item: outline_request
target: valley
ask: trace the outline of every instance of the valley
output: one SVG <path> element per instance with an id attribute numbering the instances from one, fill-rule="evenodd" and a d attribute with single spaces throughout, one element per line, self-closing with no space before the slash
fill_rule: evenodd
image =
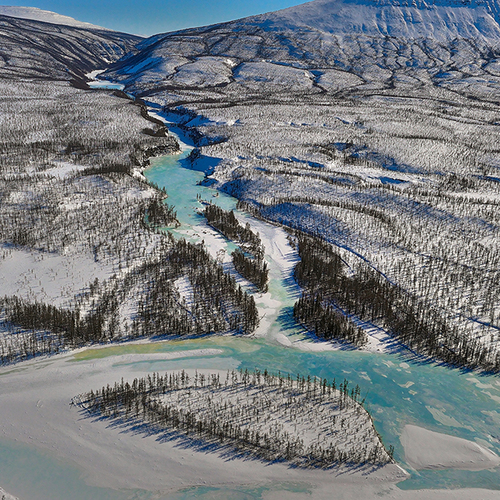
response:
<path id="1" fill-rule="evenodd" d="M 65 27 L 62 35 L 94 40 L 92 45 L 61 63 L 47 67 L 47 56 L 62 62 L 59 49 L 6 60 L 0 86 L 2 138 L 0 142 L 1 327 L 0 336 L 0 457 L 18 457 L 9 465 L 0 458 L 0 485 L 20 498 L 62 498 L 71 486 L 83 498 L 241 498 L 327 498 L 334 486 L 346 497 L 382 495 L 388 498 L 494 498 L 499 488 L 498 453 L 500 339 L 498 126 L 500 122 L 496 68 L 499 32 L 494 1 L 463 6 L 439 0 L 431 5 L 317 0 L 285 11 L 143 39 L 90 27 Z M 394 451 L 395 463 L 327 466 L 328 471 L 295 469 L 277 459 L 266 466 L 261 455 L 235 459 L 227 449 L 180 440 L 174 431 L 161 439 L 138 422 L 106 420 L 69 405 L 74 397 L 110 384 L 182 371 L 224 375 L 236 370 L 344 381 L 358 387 L 384 446 Z M 14 474 L 31 455 L 41 457 L 29 466 L 43 475 L 44 461 L 62 478 L 38 490 L 36 479 Z M 44 33 L 44 23 L 0 16 L 6 27 Z M 356 443 L 362 423 L 351 421 L 339 443 Z M 288 418 L 263 412 L 263 420 L 274 429 Z M 422 23 L 400 22 L 419 11 Z M 442 21 L 440 33 L 428 35 L 437 18 Z M 380 11 L 375 24 L 361 22 Z"/>

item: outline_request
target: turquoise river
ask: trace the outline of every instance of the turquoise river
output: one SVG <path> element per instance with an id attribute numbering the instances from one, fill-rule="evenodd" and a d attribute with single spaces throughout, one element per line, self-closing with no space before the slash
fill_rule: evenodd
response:
<path id="1" fill-rule="evenodd" d="M 498 469 L 472 472 L 459 470 L 415 471 L 406 464 L 400 438 L 403 426 L 412 424 L 431 430 L 475 441 L 500 455 L 500 378 L 450 368 L 434 363 L 414 359 L 409 353 L 383 354 L 355 350 L 319 351 L 312 352 L 295 346 L 286 347 L 273 341 L 272 337 L 254 338 L 220 336 L 138 345 L 123 345 L 88 350 L 76 356 L 75 361 L 127 353 L 162 352 L 217 348 L 218 355 L 167 360 L 142 361 L 130 364 L 130 370 L 155 371 L 190 367 L 203 368 L 256 368 L 330 378 L 348 379 L 351 384 L 359 384 L 377 428 L 385 444 L 394 446 L 396 459 L 412 476 L 397 486 L 402 489 L 479 487 L 500 490 L 500 473 Z M 40 451 L 35 447 L 0 440 L 0 485 L 7 490 L 23 477 L 27 497 L 36 490 L 45 492 L 39 498 L 66 499 L 70 490 L 74 500 L 116 500 L 161 498 L 146 492 L 121 492 L 88 486 L 78 472 L 49 454 Z M 212 201 L 227 209 L 236 209 L 236 200 L 221 193 L 215 197 L 215 189 L 200 184 L 205 174 L 191 168 L 189 140 L 173 127 L 185 144 L 184 153 L 155 159 L 145 174 L 150 181 L 165 187 L 168 193 L 168 203 L 175 205 L 181 226 L 171 230 L 178 238 L 198 223 L 199 196 Z M 196 499 L 259 499 L 263 493 L 277 490 L 307 493 L 307 486 L 294 484 L 276 484 L 257 488 L 226 489 L 222 488 L 192 488 L 162 497 L 166 500 Z M 270 290 L 272 298 L 281 301 L 281 311 L 271 328 L 280 331 L 293 340 L 303 335 L 291 319 L 291 310 L 296 294 L 288 279 L 280 279 L 269 258 L 272 279 Z M 22 475 L 23 470 L 33 471 L 33 477 L 29 479 Z M 203 240 L 202 235 L 190 239 Z"/>

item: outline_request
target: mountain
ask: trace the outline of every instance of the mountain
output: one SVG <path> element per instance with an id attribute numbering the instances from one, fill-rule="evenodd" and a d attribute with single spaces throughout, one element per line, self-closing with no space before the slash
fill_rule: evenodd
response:
<path id="1" fill-rule="evenodd" d="M 275 12 L 215 25 L 153 36 L 138 44 L 138 53 L 113 65 L 105 77 L 122 81 L 133 91 L 147 93 L 170 88 L 240 86 L 254 89 L 266 86 L 307 90 L 316 87 L 322 91 L 337 91 L 362 85 L 393 86 L 410 86 L 429 84 L 448 87 L 456 91 L 487 95 L 500 84 L 500 39 L 499 8 L 497 0 L 478 0 L 458 2 L 451 0 L 420 1 L 316 0 L 305 4 Z"/>
<path id="2" fill-rule="evenodd" d="M 387 316 L 402 320 L 394 329 L 399 336 L 404 325 L 419 324 L 414 330 L 427 333 L 413 345 L 420 352 L 432 352 L 433 331 L 459 332 L 460 344 L 471 352 L 480 344 L 498 354 L 498 338 L 500 293 L 490 285 L 500 281 L 500 222 L 497 214 L 500 188 L 500 153 L 497 145 L 500 123 L 500 34 L 498 0 L 463 2 L 440 0 L 434 2 L 391 0 L 316 0 L 296 7 L 221 24 L 157 35 L 138 43 L 137 53 L 114 63 L 103 77 L 124 82 L 126 89 L 169 113 L 189 131 L 199 147 L 190 158 L 192 167 L 205 172 L 211 184 L 239 199 L 240 205 L 263 218 L 319 237 L 337 247 L 352 273 L 364 276 L 355 287 L 373 294 L 366 302 L 375 304 L 379 279 L 379 291 L 396 286 L 413 305 L 401 316 L 399 300 L 389 299 L 394 309 Z M 444 346 L 453 354 L 464 348 L 449 344 L 446 332 L 433 346 Z M 421 330 L 423 311 L 435 314 Z M 310 318 L 318 325 L 317 310 L 309 303 Z M 326 299 L 326 285 L 322 304 L 335 304 L 335 298 Z M 363 309 L 349 310 L 353 315 L 364 314 Z M 376 320 L 377 312 L 366 321 Z"/>
<path id="3" fill-rule="evenodd" d="M 136 36 L 107 30 L 83 28 L 0 15 L 0 77 L 5 78 L 36 78 L 66 80 L 78 79 L 83 80 L 86 73 L 96 69 L 104 69 L 112 62 L 119 59 L 132 51 L 141 38 Z"/>
<path id="4" fill-rule="evenodd" d="M 35 20 L 49 23 L 69 26 L 90 29 L 108 30 L 107 29 L 93 24 L 79 21 L 71 17 L 58 14 L 54 12 L 48 11 L 33 7 L 7 6 L 0 6 L 0 15 L 15 17 L 25 19 Z"/>
<path id="5" fill-rule="evenodd" d="M 377 36 L 412 39 L 431 38 L 441 42 L 453 40 L 457 38 L 473 38 L 489 41 L 493 39 L 500 40 L 500 29 L 498 23 L 498 4 L 491 0 L 435 0 L 431 1 L 417 0 L 410 1 L 392 0 L 316 0 L 305 4 L 249 19 L 250 23 L 266 24 L 273 29 L 300 28 L 307 28 L 333 34 Z"/>

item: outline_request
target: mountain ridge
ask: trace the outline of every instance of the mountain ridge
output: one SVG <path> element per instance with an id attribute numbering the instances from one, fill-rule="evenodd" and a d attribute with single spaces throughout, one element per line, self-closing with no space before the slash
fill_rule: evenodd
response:
<path id="1" fill-rule="evenodd" d="M 123 82 L 131 91 L 146 95 L 170 88 L 212 88 L 237 85 L 265 91 L 263 84 L 271 85 L 274 91 L 296 89 L 339 92 L 353 87 L 353 79 L 361 79 L 355 87 L 368 84 L 380 87 L 431 84 L 476 95 L 489 95 L 499 85 L 500 25 L 496 20 L 498 3 L 492 0 L 464 3 L 439 0 L 431 4 L 422 1 L 409 7 L 403 2 L 371 2 L 364 0 L 317 0 L 279 11 L 214 25 L 155 35 L 137 44 L 137 53 L 115 62 L 102 77 Z M 352 76 L 338 84 L 338 75 L 330 71 L 349 72 Z M 309 71 L 305 76 L 296 69 Z"/>
<path id="2" fill-rule="evenodd" d="M 45 10 L 34 7 L 12 6 L 0 6 L 0 15 L 49 23 L 54 24 L 63 25 L 81 28 L 98 30 L 111 31 L 107 28 L 95 25 L 90 23 L 77 20 L 69 16 L 62 15 L 55 12 Z"/>
<path id="3" fill-rule="evenodd" d="M 63 80 L 84 79 L 86 73 L 96 69 L 104 69 L 112 62 L 132 52 L 135 46 L 142 38 L 137 36 L 108 30 L 93 29 L 49 23 L 42 21 L 0 15 L 0 69 L 2 78 L 38 78 Z"/>
<path id="4" fill-rule="evenodd" d="M 500 4 L 494 0 L 435 0 L 431 1 L 417 0 L 408 1 L 404 0 L 315 0 L 276 11 L 241 18 L 231 21 L 152 35 L 149 39 L 157 39 L 166 35 L 176 35 L 196 31 L 203 31 L 226 27 L 238 30 L 245 26 L 257 25 L 267 29 L 281 30 L 303 28 L 311 28 L 330 33 L 360 34 L 376 36 L 400 36 L 413 37 L 434 35 L 448 41 L 452 37 L 485 36 L 485 32 L 494 37 L 500 39 Z M 433 20 L 444 17 L 444 22 L 436 24 Z M 386 11 L 383 15 L 376 13 Z M 411 14 L 419 11 L 419 15 Z M 413 24 L 413 29 L 408 28 Z"/>
<path id="5" fill-rule="evenodd" d="M 412 38 L 418 38 L 432 35 L 438 40 L 449 40 L 457 37 L 468 38 L 473 37 L 494 38 L 500 40 L 500 30 L 497 3 L 491 0 L 484 0 L 465 2 L 460 1 L 436 0 L 432 2 L 418 1 L 413 2 L 384 0 L 380 1 L 358 0 L 315 0 L 308 3 L 255 17 L 260 20 L 269 20 L 275 23 L 287 21 L 297 26 L 305 26 L 331 33 L 361 34 L 375 36 L 386 36 Z M 436 18 L 442 21 L 436 25 Z"/>

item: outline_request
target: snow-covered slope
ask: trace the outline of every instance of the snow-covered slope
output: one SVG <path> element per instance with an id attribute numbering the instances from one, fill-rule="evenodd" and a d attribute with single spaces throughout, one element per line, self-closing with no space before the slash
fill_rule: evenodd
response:
<path id="1" fill-rule="evenodd" d="M 85 74 L 96 69 L 104 69 L 112 62 L 129 53 L 141 39 L 137 36 L 106 30 L 67 26 L 63 24 L 51 24 L 34 20 L 0 15 L 0 78 L 36 78 L 65 80 L 84 79 Z"/>
<path id="2" fill-rule="evenodd" d="M 7 6 L 0 6 L 0 15 L 8 16 L 45 22 L 54 24 L 65 25 L 74 27 L 92 29 L 106 30 L 108 29 L 88 23 L 79 21 L 71 17 L 58 14 L 54 12 L 48 11 L 33 7 Z"/>
<path id="3" fill-rule="evenodd" d="M 308 3 L 249 19 L 249 22 L 266 23 L 274 29 L 283 29 L 297 27 L 307 27 L 329 33 L 335 34 L 400 37 L 409 39 L 432 38 L 438 41 L 445 41 L 457 38 L 477 38 L 485 40 L 500 39 L 500 30 L 497 14 L 497 3 L 493 0 L 436 0 L 432 1 L 378 0 L 315 0 Z"/>
<path id="4" fill-rule="evenodd" d="M 497 0 L 424 3 L 417 1 L 318 0 L 292 8 L 221 24 L 154 36 L 138 44 L 138 54 L 116 63 L 104 76 L 124 82 L 128 91 L 139 94 L 159 108 L 175 111 L 174 116 L 198 138 L 199 154 L 193 161 L 196 169 L 211 163 L 211 180 L 269 220 L 318 235 L 345 250 L 343 255 L 351 269 L 367 264 L 422 302 L 418 309 L 436 308 L 465 335 L 464 346 L 477 341 L 496 352 L 500 317 L 498 294 L 490 286 L 500 281 L 493 273 L 500 273 L 498 204 L 500 158 L 497 145 L 500 123 L 500 32 Z M 491 203 L 490 212 L 477 212 Z"/>
<path id="5" fill-rule="evenodd" d="M 148 93 L 167 88 L 239 86 L 252 89 L 274 86 L 275 90 L 293 88 L 307 90 L 315 87 L 320 90 L 338 92 L 357 85 L 408 86 L 432 83 L 462 91 L 474 87 L 474 92 L 489 94 L 499 84 L 497 67 L 500 60 L 500 32 L 498 0 L 475 0 L 467 1 L 437 0 L 433 2 L 397 0 L 317 0 L 291 8 L 221 24 L 153 36 L 138 45 L 139 53 L 116 64 L 105 77 L 123 81 L 131 90 Z M 294 70 L 283 68 L 290 65 Z M 301 73 L 296 69 L 309 70 Z"/>

